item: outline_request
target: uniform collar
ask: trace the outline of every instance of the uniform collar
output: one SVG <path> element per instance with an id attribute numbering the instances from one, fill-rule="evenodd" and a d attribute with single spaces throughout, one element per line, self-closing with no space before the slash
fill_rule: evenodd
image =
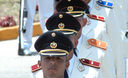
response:
<path id="1" fill-rule="evenodd" d="M 90 12 L 92 8 L 94 3 L 94 0 L 92 0 L 88 3 L 89 7 L 89 10 Z"/>
<path id="2" fill-rule="evenodd" d="M 78 38 L 78 43 L 77 47 L 76 51 L 77 49 L 76 54 L 79 55 L 79 51 L 82 43 L 82 39 L 83 35 L 82 33 L 79 39 Z"/>

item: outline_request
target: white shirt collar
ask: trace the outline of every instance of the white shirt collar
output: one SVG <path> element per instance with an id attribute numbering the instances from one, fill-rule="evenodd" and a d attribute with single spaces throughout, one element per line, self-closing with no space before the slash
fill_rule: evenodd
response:
<path id="1" fill-rule="evenodd" d="M 78 41 L 77 50 L 76 48 L 77 52 L 76 50 L 77 55 L 79 55 L 79 51 L 80 47 L 81 47 L 83 34 L 81 34 L 80 39 L 79 37 Z"/>

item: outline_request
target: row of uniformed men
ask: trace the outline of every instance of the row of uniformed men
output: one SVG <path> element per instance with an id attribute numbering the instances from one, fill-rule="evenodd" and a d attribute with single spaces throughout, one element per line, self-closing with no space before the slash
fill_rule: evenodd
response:
<path id="1" fill-rule="evenodd" d="M 67 71 L 69 78 L 114 78 L 119 77 L 117 78 L 122 78 L 124 77 L 123 72 L 121 76 L 116 69 L 116 64 L 115 60 L 117 60 L 114 55 L 116 53 L 112 52 L 109 39 L 108 37 L 112 35 L 109 34 L 113 33 L 111 30 L 111 33 L 107 31 L 107 27 L 105 21 L 106 21 L 110 20 L 108 18 L 110 13 L 109 12 L 113 11 L 113 3 L 111 2 L 99 0 L 91 0 L 88 4 L 89 6 L 86 5 L 83 1 L 79 0 L 63 0 L 59 2 L 56 7 L 57 12 L 65 12 L 72 15 L 74 17 L 78 20 L 81 26 L 80 28 L 78 24 L 75 24 L 78 22 L 72 22 L 72 20 L 68 20 L 71 18 L 66 17 L 62 14 L 64 13 L 58 13 L 50 17 L 47 21 L 46 26 L 48 30 L 64 31 L 65 34 L 68 34 L 68 37 L 71 39 L 74 46 L 74 54 L 71 52 L 68 59 L 72 59 L 70 60 L 70 64 L 67 70 Z M 41 77 L 41 75 L 39 75 L 39 71 L 36 70 L 40 69 L 40 67 L 38 63 L 37 65 L 32 66 L 32 71 L 36 73 L 33 75 L 37 78 Z M 70 31 L 70 33 L 65 32 L 67 31 Z M 42 75 L 42 71 L 40 71 L 41 73 Z M 116 45 L 115 43 L 114 46 Z M 78 41 L 78 45 L 77 43 Z"/>

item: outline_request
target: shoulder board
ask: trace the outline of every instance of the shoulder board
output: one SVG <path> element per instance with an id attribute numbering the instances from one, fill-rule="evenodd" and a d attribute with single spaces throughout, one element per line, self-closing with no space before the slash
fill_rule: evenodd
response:
<path id="1" fill-rule="evenodd" d="M 41 68 L 39 65 L 39 64 L 36 64 L 31 66 L 31 71 L 33 72 L 35 72 L 42 69 Z"/>
<path id="2" fill-rule="evenodd" d="M 82 58 L 80 59 L 79 59 L 82 64 L 85 65 L 90 66 L 95 68 L 100 69 L 100 62 L 93 61 L 88 59 Z"/>
<path id="3" fill-rule="evenodd" d="M 104 6 L 109 8 L 113 8 L 113 3 L 111 2 L 100 0 L 96 1 L 97 4 L 101 6 Z"/>
<path id="4" fill-rule="evenodd" d="M 91 45 L 102 49 L 105 50 L 107 49 L 107 43 L 103 41 L 98 40 L 91 38 L 92 39 L 88 39 L 88 43 Z"/>
<path id="5" fill-rule="evenodd" d="M 94 19 L 100 21 L 105 22 L 105 18 L 104 17 L 91 14 L 87 14 L 88 17 L 92 19 Z"/>

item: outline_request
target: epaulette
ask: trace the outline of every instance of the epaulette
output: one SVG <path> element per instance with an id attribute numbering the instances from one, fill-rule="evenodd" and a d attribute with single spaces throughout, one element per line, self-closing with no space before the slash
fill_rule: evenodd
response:
<path id="1" fill-rule="evenodd" d="M 107 43 L 103 41 L 98 40 L 91 38 L 92 39 L 88 39 L 88 43 L 91 45 L 102 49 L 105 50 L 107 49 Z"/>
<path id="2" fill-rule="evenodd" d="M 105 22 L 105 18 L 104 17 L 91 14 L 87 14 L 88 17 L 92 19 L 98 20 L 104 22 Z"/>
<path id="3" fill-rule="evenodd" d="M 35 72 L 42 69 L 41 68 L 39 65 L 39 64 L 36 64 L 31 66 L 31 71 L 33 72 Z"/>
<path id="4" fill-rule="evenodd" d="M 113 3 L 111 2 L 100 0 L 96 1 L 97 4 L 101 6 L 104 6 L 109 8 L 113 8 Z"/>
<path id="5" fill-rule="evenodd" d="M 79 59 L 82 64 L 85 65 L 90 66 L 95 68 L 100 69 L 100 62 L 93 61 L 88 59 L 82 58 L 80 59 Z"/>

